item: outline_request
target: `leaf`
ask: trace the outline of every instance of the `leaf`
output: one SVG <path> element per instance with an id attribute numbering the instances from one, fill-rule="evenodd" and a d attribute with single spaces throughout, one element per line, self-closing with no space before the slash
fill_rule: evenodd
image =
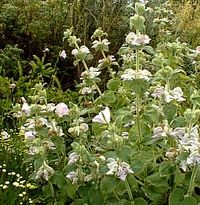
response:
<path id="1" fill-rule="evenodd" d="M 101 180 L 100 185 L 100 190 L 103 192 L 108 193 L 112 193 L 113 189 L 115 189 L 118 184 L 119 184 L 119 180 L 116 178 L 112 176 L 106 176 Z"/>
<path id="2" fill-rule="evenodd" d="M 111 103 L 111 105 L 116 102 L 116 98 L 114 92 L 112 91 L 107 91 L 102 95 L 101 99 L 103 103 L 110 105 Z"/>
<path id="3" fill-rule="evenodd" d="M 107 87 L 108 89 L 114 91 L 118 90 L 119 85 L 120 87 L 121 81 L 119 78 L 113 78 L 115 79 L 110 79 L 108 82 Z"/>
<path id="4" fill-rule="evenodd" d="M 148 205 L 148 203 L 146 202 L 147 201 L 142 198 L 137 198 L 135 201 L 134 205 Z"/>
<path id="5" fill-rule="evenodd" d="M 184 193 L 182 189 L 178 188 L 174 189 L 171 193 L 169 197 L 169 205 L 197 205 L 197 202 L 195 198 L 190 196 L 191 197 L 184 197 Z"/>
<path id="6" fill-rule="evenodd" d="M 42 187 L 43 192 L 46 198 L 47 196 L 47 198 L 50 197 L 54 197 L 54 193 L 55 195 L 54 190 L 52 183 L 50 182 L 49 181 L 47 185 Z"/>
<path id="7" fill-rule="evenodd" d="M 103 196 L 100 189 L 98 189 L 93 186 L 89 191 L 89 198 L 90 202 L 89 204 L 101 205 L 105 203 L 104 202 Z"/>
<path id="8" fill-rule="evenodd" d="M 176 165 L 172 164 L 173 163 L 164 162 L 160 165 L 159 170 L 159 172 L 161 177 L 169 176 L 175 173 L 176 169 Z"/>
<path id="9" fill-rule="evenodd" d="M 55 171 L 51 178 L 52 183 L 57 186 L 61 189 L 65 186 L 67 185 L 67 181 L 66 178 L 62 172 L 56 171 Z"/>
<path id="10" fill-rule="evenodd" d="M 159 172 L 155 172 L 157 173 L 154 173 L 149 176 L 145 178 L 145 181 L 149 182 L 151 185 L 158 187 L 167 187 L 168 185 L 168 177 L 161 177 Z"/>
<path id="11" fill-rule="evenodd" d="M 167 119 L 169 123 L 173 120 L 176 114 L 177 110 L 177 106 L 174 104 L 170 103 L 166 105 L 165 105 L 163 109 L 164 114 Z"/>

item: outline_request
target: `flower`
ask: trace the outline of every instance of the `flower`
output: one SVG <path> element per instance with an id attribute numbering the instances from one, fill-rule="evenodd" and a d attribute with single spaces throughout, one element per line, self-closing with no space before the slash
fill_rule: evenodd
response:
<path id="1" fill-rule="evenodd" d="M 107 166 L 109 170 L 106 174 L 107 175 L 115 175 L 120 179 L 123 181 L 125 181 L 126 177 L 129 173 L 134 173 L 132 169 L 130 168 L 129 164 L 128 164 L 125 162 L 119 162 L 112 158 L 108 158 L 107 161 Z"/>
<path id="2" fill-rule="evenodd" d="M 94 122 L 102 124 L 109 124 L 110 122 L 110 111 L 109 107 L 107 107 L 92 119 L 92 122 Z"/>
<path id="3" fill-rule="evenodd" d="M 140 70 L 137 72 L 136 70 L 128 69 L 127 69 L 123 72 L 125 73 L 121 75 L 121 78 L 124 80 L 131 80 L 139 78 L 139 79 L 143 79 L 149 81 L 150 79 L 151 74 L 148 70 L 144 69 L 145 70 Z"/>
<path id="4" fill-rule="evenodd" d="M 34 138 L 35 139 L 36 132 L 34 131 L 27 131 L 23 134 L 25 135 L 25 140 L 30 140 L 31 142 Z"/>
<path id="5" fill-rule="evenodd" d="M 156 98 L 156 97 L 160 98 L 164 93 L 164 87 L 162 86 L 160 86 L 156 88 L 155 89 L 152 95 L 152 96 Z"/>
<path id="6" fill-rule="evenodd" d="M 47 181 L 48 181 L 48 180 L 51 175 L 53 175 L 54 171 L 51 167 L 47 165 L 45 161 L 44 161 L 42 165 L 39 169 L 37 173 L 36 174 L 36 179 L 43 179 Z"/>
<path id="7" fill-rule="evenodd" d="M 90 66 L 89 71 L 85 71 L 81 73 L 81 75 L 84 79 L 84 77 L 87 78 L 91 78 L 92 79 L 100 75 L 101 72 L 100 72 L 98 68 L 91 67 Z"/>
<path id="8" fill-rule="evenodd" d="M 154 132 L 152 138 L 161 138 L 159 137 L 163 138 L 161 137 L 167 137 L 167 135 L 166 131 L 163 129 L 164 128 L 159 126 L 154 128 Z"/>
<path id="9" fill-rule="evenodd" d="M 1 134 L 2 139 L 6 140 L 6 139 L 10 138 L 10 136 L 6 131 L 2 131 L 0 134 Z"/>
<path id="10" fill-rule="evenodd" d="M 79 160 L 80 156 L 75 152 L 73 152 L 69 154 L 69 158 L 68 165 L 71 165 L 75 163 Z"/>
<path id="11" fill-rule="evenodd" d="M 126 42 L 129 44 L 133 45 L 134 46 L 138 46 L 142 45 L 149 44 L 150 40 L 151 40 L 148 35 L 144 35 L 139 33 L 140 34 L 135 34 L 134 32 L 130 32 L 127 36 L 126 38 Z"/>
<path id="12" fill-rule="evenodd" d="M 69 110 L 67 105 L 64 103 L 60 103 L 56 105 L 55 112 L 59 117 L 62 117 L 66 115 L 69 115 L 70 110 Z"/>
<path id="13" fill-rule="evenodd" d="M 200 54 L 200 46 L 197 46 L 196 49 L 196 53 L 199 54 Z"/>
<path id="14" fill-rule="evenodd" d="M 24 102 L 22 106 L 21 112 L 25 114 L 27 116 L 29 116 L 31 111 L 31 109 L 29 105 L 27 104 L 29 103 Z"/>
<path id="15" fill-rule="evenodd" d="M 74 184 L 78 182 L 78 173 L 73 171 L 71 172 L 70 172 L 66 175 L 66 179 L 67 178 L 72 181 L 72 184 Z"/>
<path id="16" fill-rule="evenodd" d="M 62 58 L 65 59 L 67 56 L 65 50 L 61 50 L 63 51 L 58 55 Z"/>
<path id="17" fill-rule="evenodd" d="M 79 130 L 85 132 L 89 129 L 88 124 L 84 123 L 81 123 L 79 127 L 81 129 Z"/>

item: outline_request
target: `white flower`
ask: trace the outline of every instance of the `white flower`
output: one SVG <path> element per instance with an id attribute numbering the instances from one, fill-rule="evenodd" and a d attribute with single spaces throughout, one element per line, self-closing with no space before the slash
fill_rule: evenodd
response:
<path id="1" fill-rule="evenodd" d="M 78 173 L 73 171 L 71 172 L 69 172 L 66 176 L 66 178 L 70 179 L 72 182 L 72 184 L 74 184 L 78 182 Z"/>
<path id="2" fill-rule="evenodd" d="M 91 67 L 90 66 L 89 71 L 85 71 L 81 73 L 81 76 L 84 78 L 91 78 L 92 79 L 100 75 L 101 72 L 100 72 L 98 68 Z"/>
<path id="3" fill-rule="evenodd" d="M 121 78 L 124 80 L 131 80 L 139 78 L 139 79 L 143 79 L 149 81 L 151 76 L 151 74 L 148 70 L 144 69 L 145 70 L 140 70 L 137 72 L 136 70 L 128 69 L 127 69 L 123 72 L 125 73 L 121 75 Z"/>
<path id="4" fill-rule="evenodd" d="M 78 49 L 73 49 L 72 51 L 72 55 L 76 55 L 78 53 Z"/>
<path id="5" fill-rule="evenodd" d="M 12 83 L 11 85 L 10 83 L 10 88 L 13 89 L 16 87 L 16 84 Z"/>
<path id="6" fill-rule="evenodd" d="M 73 152 L 69 154 L 69 159 L 68 164 L 70 165 L 74 164 L 78 161 L 80 157 L 76 152 Z"/>
<path id="7" fill-rule="evenodd" d="M 49 52 L 49 48 L 46 47 L 42 52 L 46 53 Z"/>
<path id="8" fill-rule="evenodd" d="M 2 139 L 6 140 L 6 139 L 10 138 L 10 136 L 6 131 L 2 131 L 1 133 Z"/>
<path id="9" fill-rule="evenodd" d="M 172 90 L 167 91 L 167 89 L 165 89 L 164 93 L 165 97 L 165 101 L 168 103 L 173 100 L 175 100 L 179 102 L 185 101 L 185 98 L 182 97 L 183 95 L 182 89 L 179 87 L 177 87 Z"/>
<path id="10" fill-rule="evenodd" d="M 185 132 L 185 127 L 179 127 L 175 128 L 172 132 L 168 133 L 173 137 L 182 138 L 184 136 Z"/>
<path id="11" fill-rule="evenodd" d="M 29 103 L 24 102 L 22 106 L 21 112 L 25 114 L 27 116 L 29 116 L 31 111 L 31 109 L 29 105 L 27 104 Z"/>
<path id="12" fill-rule="evenodd" d="M 135 34 L 134 32 L 130 32 L 127 36 L 126 38 L 126 42 L 129 44 L 134 45 L 132 46 L 137 46 L 144 45 L 149 43 L 151 39 L 150 40 L 149 36 L 141 34 Z"/>
<path id="13" fill-rule="evenodd" d="M 70 111 L 68 108 L 68 106 L 64 103 L 60 103 L 56 105 L 55 113 L 60 117 L 62 117 L 66 115 L 69 115 Z"/>
<path id="14" fill-rule="evenodd" d="M 92 122 L 94 122 L 102 124 L 109 124 L 110 123 L 110 119 L 111 115 L 110 117 L 110 111 L 109 107 L 107 107 L 92 119 Z"/>
<path id="15" fill-rule="evenodd" d="M 147 4 L 148 2 L 148 0 L 141 0 L 139 1 L 143 4 Z"/>
<path id="16" fill-rule="evenodd" d="M 81 129 L 79 130 L 85 132 L 89 129 L 88 124 L 84 123 L 81 123 L 79 127 Z"/>
<path id="17" fill-rule="evenodd" d="M 163 138 L 161 137 L 167 137 L 167 133 L 166 132 L 163 128 L 164 127 L 157 126 L 159 127 L 154 128 L 154 132 L 152 138 L 161 138 L 159 137 Z"/>
<path id="18" fill-rule="evenodd" d="M 65 50 L 62 50 L 62 51 L 59 56 L 64 59 L 67 57 Z"/>
<path id="19" fill-rule="evenodd" d="M 90 52 L 90 50 L 84 45 L 80 47 L 80 51 L 85 54 L 89 54 Z"/>
<path id="20" fill-rule="evenodd" d="M 35 139 L 36 132 L 34 131 L 27 131 L 23 134 L 25 135 L 25 139 L 28 140 L 33 141 L 31 140 Z"/>
<path id="21" fill-rule="evenodd" d="M 93 89 L 89 87 L 85 87 L 81 89 L 81 93 L 82 95 L 86 95 L 92 93 Z"/>
<path id="22" fill-rule="evenodd" d="M 45 161 L 44 161 L 42 165 L 39 169 L 36 174 L 36 179 L 43 179 L 47 181 L 48 181 L 49 178 L 52 174 L 53 176 L 54 171 L 51 167 L 47 165 Z"/>
<path id="23" fill-rule="evenodd" d="M 115 175 L 120 179 L 123 181 L 125 181 L 126 177 L 129 173 L 134 173 L 132 169 L 130 168 L 129 164 L 128 164 L 125 162 L 119 162 L 112 158 L 108 158 L 107 161 L 107 166 L 109 170 L 106 174 L 107 175 Z"/>
<path id="24" fill-rule="evenodd" d="M 160 98 L 164 93 L 164 89 L 165 90 L 163 86 L 162 86 L 155 88 L 154 93 L 151 95 L 156 98 L 156 97 Z"/>
<path id="25" fill-rule="evenodd" d="M 196 53 L 199 54 L 200 54 L 200 46 L 197 46 L 196 49 Z"/>

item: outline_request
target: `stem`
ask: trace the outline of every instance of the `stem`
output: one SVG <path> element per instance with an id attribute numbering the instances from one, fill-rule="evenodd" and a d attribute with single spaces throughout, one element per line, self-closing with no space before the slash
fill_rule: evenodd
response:
<path id="1" fill-rule="evenodd" d="M 140 106 L 141 102 L 140 97 L 137 93 L 136 98 L 136 119 L 138 131 L 138 143 L 140 144 L 142 141 L 142 134 L 141 130 L 140 117 Z M 140 78 L 139 77 L 139 64 L 140 66 L 139 62 L 140 64 L 139 59 L 139 50 L 137 47 L 136 52 L 136 79 Z"/>
<path id="2" fill-rule="evenodd" d="M 107 66 L 109 72 L 112 78 L 114 78 L 114 76 L 111 68 L 109 67 L 111 66 Z M 101 52 L 104 59 L 108 59 L 107 58 L 104 51 L 102 50 Z M 101 37 L 99 37 L 99 41 L 101 42 Z"/>
<path id="3" fill-rule="evenodd" d="M 197 164 L 193 169 L 192 174 L 190 180 L 189 186 L 186 196 L 191 196 L 193 192 L 195 183 L 194 184 L 195 180 L 197 174 L 198 168 Z"/>
<path id="4" fill-rule="evenodd" d="M 132 202 L 133 200 L 133 196 L 131 191 L 130 186 L 126 178 L 124 182 L 129 196 L 129 198 Z"/>
<path id="5" fill-rule="evenodd" d="M 89 69 L 85 61 L 86 60 L 82 60 L 83 65 L 85 69 L 89 72 Z M 100 96 L 102 95 L 101 91 L 96 83 L 94 81 L 94 84 Z M 77 43 L 75 43 L 75 46 L 78 50 L 80 48 Z"/>
<path id="6" fill-rule="evenodd" d="M 102 95 L 102 93 L 97 84 L 96 83 L 95 81 L 94 84 L 100 96 Z M 86 60 L 82 60 L 82 62 L 86 70 L 89 71 L 88 67 L 85 61 Z"/>
<path id="7" fill-rule="evenodd" d="M 120 201 L 120 199 L 116 193 L 114 189 L 113 188 L 113 192 L 117 200 Z"/>
<path id="8" fill-rule="evenodd" d="M 196 108 L 196 104 L 194 104 L 192 110 L 192 117 L 190 118 L 188 132 L 188 133 L 190 137 L 192 127 L 193 125 L 193 121 L 192 123 L 193 119 L 193 116 Z"/>

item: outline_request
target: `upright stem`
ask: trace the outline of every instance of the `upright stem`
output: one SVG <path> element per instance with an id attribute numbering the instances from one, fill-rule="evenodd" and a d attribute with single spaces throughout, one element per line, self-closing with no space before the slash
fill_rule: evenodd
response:
<path id="1" fill-rule="evenodd" d="M 89 72 L 89 69 L 87 65 L 85 60 L 82 60 L 83 65 L 85 69 Z M 97 84 L 94 82 L 94 84 L 100 96 L 102 95 L 102 93 Z M 80 48 L 77 43 L 75 43 L 75 46 L 78 50 Z"/>
<path id="2" fill-rule="evenodd" d="M 108 65 L 107 67 L 109 72 L 112 78 L 114 78 L 114 76 L 112 70 Z M 104 51 L 102 49 L 101 52 L 104 59 L 108 59 L 107 58 Z M 99 41 L 102 42 L 101 37 L 99 37 Z"/>
<path id="3" fill-rule="evenodd" d="M 194 190 L 194 185 L 196 184 L 194 184 L 198 169 L 198 168 L 197 164 L 193 169 L 192 174 L 190 180 L 189 186 L 186 196 L 191 196 L 192 195 Z"/>
<path id="4" fill-rule="evenodd" d="M 138 131 L 138 143 L 140 144 L 142 141 L 142 134 L 141 130 L 140 117 L 140 109 L 141 101 L 140 96 L 138 93 L 136 96 L 136 119 Z M 139 59 L 139 50 L 137 47 L 136 52 L 136 78 L 139 78 L 139 62 L 140 64 Z"/>
<path id="5" fill-rule="evenodd" d="M 126 178 L 124 182 L 125 182 L 125 184 L 129 197 L 130 200 L 133 201 L 133 196 L 131 191 L 130 186 L 127 180 Z"/>

